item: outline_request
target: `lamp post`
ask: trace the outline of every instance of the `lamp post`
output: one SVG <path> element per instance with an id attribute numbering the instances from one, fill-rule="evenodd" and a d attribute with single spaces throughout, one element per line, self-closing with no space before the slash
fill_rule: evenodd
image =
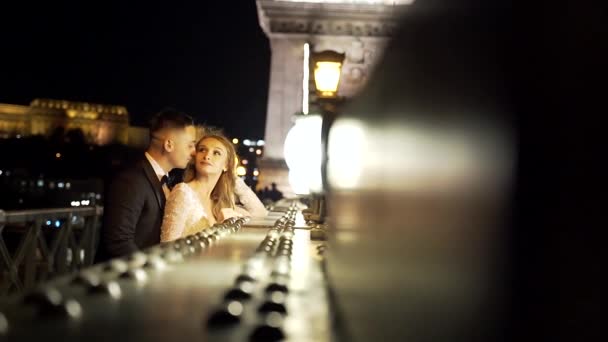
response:
<path id="1" fill-rule="evenodd" d="M 327 145 L 329 130 L 337 114 L 338 106 L 341 101 L 338 95 L 338 90 L 343 62 L 345 55 L 334 51 L 326 50 L 325 51 L 314 53 L 311 60 L 314 64 L 314 80 L 317 98 L 317 104 L 320 109 L 322 117 L 321 134 L 321 164 L 322 186 L 320 192 L 311 192 L 312 197 L 311 210 L 305 213 L 308 219 L 315 222 L 322 223 L 325 221 L 326 213 L 325 192 L 328 188 L 327 177 Z"/>

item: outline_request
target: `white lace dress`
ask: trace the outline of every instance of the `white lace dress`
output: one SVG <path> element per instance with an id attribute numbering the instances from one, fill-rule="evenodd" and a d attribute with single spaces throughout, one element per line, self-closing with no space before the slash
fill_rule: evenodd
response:
<path id="1" fill-rule="evenodd" d="M 166 201 L 163 223 L 161 229 L 161 242 L 170 241 L 199 232 L 211 226 L 208 216 L 202 203 L 194 190 L 187 183 L 180 183 L 174 187 Z M 237 178 L 235 186 L 235 195 L 244 208 L 237 207 L 236 209 L 228 208 L 222 208 L 222 217 L 218 221 L 237 216 L 245 216 L 262 217 L 267 215 L 267 211 L 263 205 L 252 190 L 246 185 L 242 179 Z"/>

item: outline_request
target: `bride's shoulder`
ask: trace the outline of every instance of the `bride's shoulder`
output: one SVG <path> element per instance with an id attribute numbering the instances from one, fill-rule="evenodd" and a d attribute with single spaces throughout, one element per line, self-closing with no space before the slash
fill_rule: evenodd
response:
<path id="1" fill-rule="evenodd" d="M 172 191 L 183 191 L 188 190 L 186 189 L 190 187 L 185 183 L 183 182 L 180 182 L 173 187 Z"/>
<path id="2" fill-rule="evenodd" d="M 190 186 L 185 183 L 180 183 L 173 187 L 168 197 L 167 201 L 171 203 L 177 203 L 181 206 L 186 205 L 184 204 L 195 202 L 196 196 Z"/>
<path id="3" fill-rule="evenodd" d="M 171 191 L 171 192 L 176 191 L 182 192 L 182 193 L 191 195 L 195 195 L 196 193 L 194 190 L 188 183 L 182 182 L 183 183 L 176 184 Z"/>
<path id="4" fill-rule="evenodd" d="M 192 194 L 193 190 L 187 183 L 182 182 L 174 186 L 172 190 L 171 189 L 171 194 L 176 195 L 186 196 Z"/>

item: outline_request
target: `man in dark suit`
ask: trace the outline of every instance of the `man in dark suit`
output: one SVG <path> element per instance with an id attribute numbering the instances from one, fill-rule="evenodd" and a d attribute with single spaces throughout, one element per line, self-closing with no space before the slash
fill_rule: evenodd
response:
<path id="1" fill-rule="evenodd" d="M 160 242 L 160 234 L 166 198 L 169 193 L 169 186 L 166 181 L 171 170 L 175 168 L 185 168 L 195 151 L 195 129 L 192 118 L 186 114 L 171 110 L 164 110 L 157 114 L 150 123 L 150 143 L 144 157 L 132 167 L 118 174 L 113 180 L 107 192 L 104 212 L 104 223 L 101 235 L 99 260 L 117 257 L 129 254 L 143 248 L 152 246 Z"/>

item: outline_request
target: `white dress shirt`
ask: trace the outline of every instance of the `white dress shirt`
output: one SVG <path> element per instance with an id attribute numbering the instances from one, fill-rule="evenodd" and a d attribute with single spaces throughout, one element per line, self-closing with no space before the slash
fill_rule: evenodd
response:
<path id="1" fill-rule="evenodd" d="M 148 152 L 145 152 L 145 156 L 150 163 L 157 176 L 160 182 L 163 176 L 167 176 L 168 178 L 168 175 L 162 168 L 154 159 Z M 168 198 L 170 191 L 166 183 L 165 182 L 162 186 L 163 191 L 165 195 L 165 198 Z"/>

